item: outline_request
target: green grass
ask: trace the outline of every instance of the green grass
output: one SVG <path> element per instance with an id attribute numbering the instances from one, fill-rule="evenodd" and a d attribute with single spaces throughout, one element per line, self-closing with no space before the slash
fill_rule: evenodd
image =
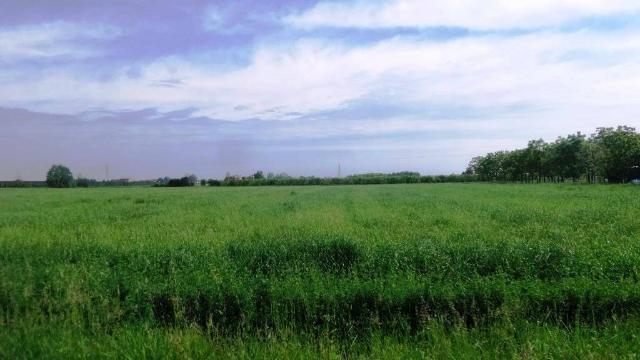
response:
<path id="1" fill-rule="evenodd" d="M 0 189 L 0 358 L 207 358 L 214 357 L 259 358 L 359 357 L 368 358 L 464 358 L 633 357 L 640 349 L 640 188 L 631 186 L 437 184 L 324 187 L 228 188 Z"/>

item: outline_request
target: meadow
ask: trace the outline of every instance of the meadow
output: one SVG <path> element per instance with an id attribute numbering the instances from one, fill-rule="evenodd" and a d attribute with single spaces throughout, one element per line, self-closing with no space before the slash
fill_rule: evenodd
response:
<path id="1" fill-rule="evenodd" d="M 476 184 L 423 184 L 362 186 L 138 188 L 41 189 L 0 189 L 0 358 L 315 358 L 634 358 L 640 351 L 640 187 L 628 185 Z"/>

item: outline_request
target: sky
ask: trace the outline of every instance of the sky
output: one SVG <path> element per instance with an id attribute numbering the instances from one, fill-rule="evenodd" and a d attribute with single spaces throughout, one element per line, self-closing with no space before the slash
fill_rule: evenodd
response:
<path id="1" fill-rule="evenodd" d="M 75 174 L 103 180 L 108 165 L 110 178 L 147 179 L 193 173 L 202 178 L 223 177 L 226 173 L 248 175 L 258 170 L 295 175 L 336 176 L 340 164 L 342 175 L 366 172 L 418 171 L 424 174 L 449 174 L 463 171 L 471 157 L 494 151 L 524 147 L 529 139 L 553 140 L 558 136 L 580 131 L 590 135 L 597 127 L 624 125 L 640 127 L 640 0 L 316 0 L 236 1 L 160 0 L 0 0 L 0 179 L 42 180 L 51 164 L 65 163 Z"/>

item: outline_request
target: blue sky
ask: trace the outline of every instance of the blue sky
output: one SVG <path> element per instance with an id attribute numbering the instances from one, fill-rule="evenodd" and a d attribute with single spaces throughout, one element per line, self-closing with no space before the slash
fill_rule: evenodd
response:
<path id="1" fill-rule="evenodd" d="M 0 0 L 0 179 L 41 179 L 52 163 L 64 163 L 83 176 L 103 178 L 105 164 L 109 164 L 112 177 L 154 178 L 194 173 L 202 177 L 220 177 L 226 173 L 249 174 L 257 170 L 319 176 L 334 176 L 340 163 L 344 173 L 414 170 L 427 174 L 461 172 L 471 157 L 490 151 L 524 146 L 530 138 L 550 139 L 579 130 L 589 134 L 599 126 L 627 125 L 640 127 L 640 3 L 636 0 L 560 0 L 512 1 L 508 0 L 266 1 L 186 1 Z"/>

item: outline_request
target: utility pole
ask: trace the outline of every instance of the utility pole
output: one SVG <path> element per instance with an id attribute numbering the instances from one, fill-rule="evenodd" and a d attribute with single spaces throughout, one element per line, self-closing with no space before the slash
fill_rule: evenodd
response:
<path id="1" fill-rule="evenodd" d="M 338 163 L 338 176 L 336 177 L 341 178 L 341 165 L 342 164 Z"/>
<path id="2" fill-rule="evenodd" d="M 105 164 L 105 181 L 109 181 L 110 177 L 109 170 L 109 164 L 107 164 L 109 163 Z"/>

